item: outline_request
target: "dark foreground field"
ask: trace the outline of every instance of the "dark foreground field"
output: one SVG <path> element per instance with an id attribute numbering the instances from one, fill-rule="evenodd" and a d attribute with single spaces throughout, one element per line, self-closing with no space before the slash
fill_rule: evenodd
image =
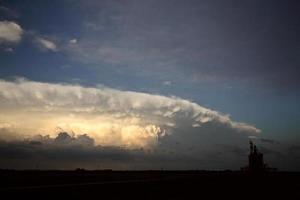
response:
<path id="1" fill-rule="evenodd" d="M 275 172 L 258 175 L 246 174 L 248 173 L 223 171 L 219 172 L 195 171 L 16 171 L 2 170 L 0 172 L 1 184 L 0 189 L 1 197 L 11 198 L 17 196 L 24 198 L 30 197 L 40 199 L 51 198 L 55 199 L 63 197 L 86 199 L 92 198 L 97 199 L 204 199 L 216 197 L 223 199 L 271 199 L 275 198 L 288 199 L 300 199 L 300 173 Z"/>

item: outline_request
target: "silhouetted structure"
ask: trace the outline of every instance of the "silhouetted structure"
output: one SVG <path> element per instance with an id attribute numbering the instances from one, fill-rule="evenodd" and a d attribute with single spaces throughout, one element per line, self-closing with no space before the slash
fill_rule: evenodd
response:
<path id="1" fill-rule="evenodd" d="M 249 161 L 249 166 L 248 170 L 254 172 L 260 172 L 265 171 L 266 167 L 263 160 L 263 154 L 259 152 L 258 151 L 256 145 L 255 146 L 251 140 L 250 143 L 250 153 L 248 157 Z"/>
<path id="2" fill-rule="evenodd" d="M 243 171 L 254 173 L 258 173 L 270 171 L 277 171 L 277 169 L 275 168 L 271 168 L 267 166 L 264 162 L 263 158 L 263 154 L 259 152 L 258 151 L 256 145 L 255 146 L 251 140 L 250 142 L 250 152 L 248 156 L 249 163 L 248 166 L 241 168 L 242 172 Z"/>

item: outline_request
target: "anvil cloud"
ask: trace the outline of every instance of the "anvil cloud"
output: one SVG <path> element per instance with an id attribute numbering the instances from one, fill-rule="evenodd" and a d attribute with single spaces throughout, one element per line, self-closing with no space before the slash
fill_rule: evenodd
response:
<path id="1" fill-rule="evenodd" d="M 75 134 L 86 134 L 95 140 L 97 145 L 116 146 L 124 146 L 130 148 L 150 148 L 157 145 L 160 139 L 167 135 L 171 135 L 179 129 L 197 129 L 201 132 L 201 128 L 207 124 L 213 124 L 221 131 L 225 129 L 238 134 L 252 135 L 260 132 L 260 130 L 251 125 L 232 121 L 229 117 L 216 111 L 205 108 L 193 102 L 176 97 L 169 97 L 158 95 L 127 91 L 122 91 L 101 86 L 97 88 L 89 88 L 78 85 L 43 83 L 19 79 L 13 82 L 2 80 L 0 82 L 0 107 L 2 114 L 0 118 L 1 139 L 11 140 L 13 138 L 30 138 L 37 134 L 54 136 L 61 130 Z"/>

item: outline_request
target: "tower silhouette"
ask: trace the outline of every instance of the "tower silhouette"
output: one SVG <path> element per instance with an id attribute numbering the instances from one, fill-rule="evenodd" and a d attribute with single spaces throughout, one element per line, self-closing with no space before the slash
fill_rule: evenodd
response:
<path id="1" fill-rule="evenodd" d="M 254 172 L 260 172 L 265 171 L 266 167 L 263 160 L 263 154 L 259 152 L 258 151 L 256 145 L 255 146 L 251 140 L 250 143 L 250 154 L 248 155 L 249 165 L 248 167 L 249 171 Z"/>

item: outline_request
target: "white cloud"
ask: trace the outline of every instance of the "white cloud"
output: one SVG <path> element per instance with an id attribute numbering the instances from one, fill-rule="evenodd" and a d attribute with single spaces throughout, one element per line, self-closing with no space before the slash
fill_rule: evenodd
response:
<path id="1" fill-rule="evenodd" d="M 195 103 L 176 97 L 169 97 L 144 93 L 117 90 L 105 87 L 95 88 L 88 88 L 77 85 L 55 84 L 21 80 L 11 82 L 0 80 L 0 108 L 2 115 L 0 118 L 0 122 L 10 124 L 17 124 L 9 131 L 20 133 L 25 137 L 31 137 L 35 134 L 56 135 L 57 131 L 63 130 L 77 134 L 81 134 L 85 133 L 95 139 L 96 144 L 105 145 L 111 145 L 131 147 L 152 147 L 157 145 L 159 140 L 167 135 L 178 134 L 184 137 L 185 132 L 199 132 L 197 137 L 201 137 L 207 134 L 213 133 L 222 134 L 224 133 L 249 136 L 257 134 L 261 131 L 250 124 L 234 122 L 228 116 L 212 110 L 203 107 Z M 240 132 L 244 134 L 237 134 Z"/>
<path id="2" fill-rule="evenodd" d="M 68 41 L 70 42 L 68 43 L 72 44 L 76 44 L 77 43 L 77 39 L 75 38 Z"/>
<path id="3" fill-rule="evenodd" d="M 164 81 L 163 84 L 165 86 L 171 86 L 172 84 L 172 82 L 170 81 Z"/>
<path id="4" fill-rule="evenodd" d="M 42 49 L 47 50 L 54 51 L 58 51 L 57 45 L 54 42 L 47 39 L 41 37 L 37 37 L 36 40 L 37 43 Z"/>
<path id="5" fill-rule="evenodd" d="M 0 44 L 3 43 L 8 43 L 10 44 L 15 43 L 19 43 L 22 38 L 24 31 L 17 23 L 10 21 L 0 21 Z M 32 31 L 27 31 L 27 34 L 32 36 L 33 43 L 34 41 L 36 45 L 37 45 L 43 50 L 58 51 L 58 48 L 56 44 L 52 41 L 42 36 L 39 36 L 36 32 Z M 4 49 L 4 51 L 8 52 L 12 52 L 15 50 L 13 49 L 14 48 L 8 47 Z"/>
<path id="6" fill-rule="evenodd" d="M 17 43 L 21 40 L 23 32 L 22 28 L 17 23 L 10 21 L 0 21 L 0 43 L 8 42 L 9 43 Z"/>

